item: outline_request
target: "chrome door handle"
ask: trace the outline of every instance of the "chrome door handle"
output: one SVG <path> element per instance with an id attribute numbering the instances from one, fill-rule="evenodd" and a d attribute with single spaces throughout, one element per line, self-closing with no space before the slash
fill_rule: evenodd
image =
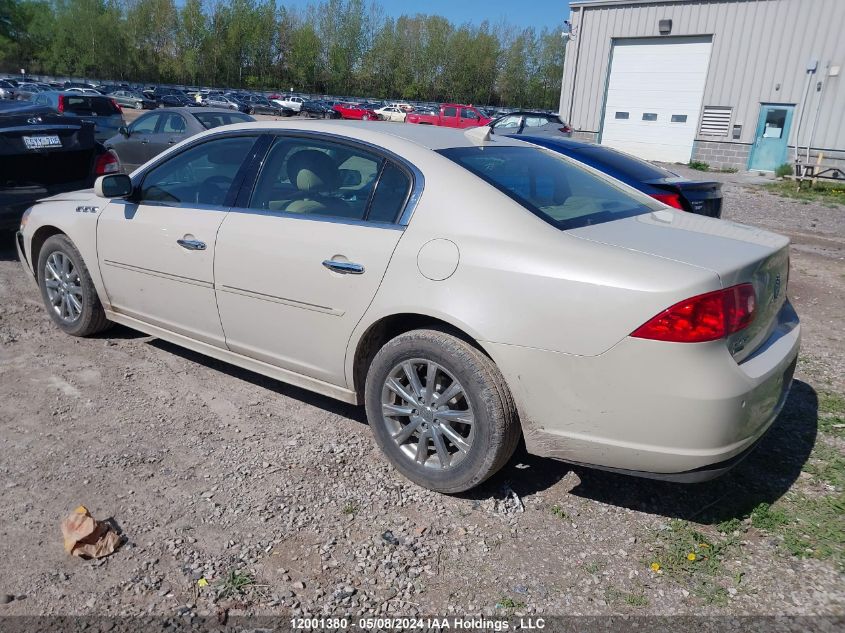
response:
<path id="1" fill-rule="evenodd" d="M 330 260 L 326 260 L 322 262 L 323 266 L 333 271 L 345 274 L 363 274 L 365 270 L 364 267 L 360 264 L 349 262 Z"/>
<path id="2" fill-rule="evenodd" d="M 206 243 L 199 240 L 193 239 L 178 239 L 176 243 L 188 250 L 206 250 Z"/>

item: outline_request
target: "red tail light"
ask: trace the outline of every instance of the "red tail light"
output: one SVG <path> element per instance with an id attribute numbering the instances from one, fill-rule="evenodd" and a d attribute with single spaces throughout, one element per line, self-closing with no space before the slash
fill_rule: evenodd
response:
<path id="1" fill-rule="evenodd" d="M 568 125 L 564 125 L 564 126 L 559 128 L 559 131 L 565 134 L 568 134 L 572 132 L 572 128 Z"/>
<path id="2" fill-rule="evenodd" d="M 64 111 L 65 104 L 64 103 L 64 95 L 59 95 L 58 98 L 58 107 L 57 109 L 59 113 L 63 113 Z"/>
<path id="3" fill-rule="evenodd" d="M 671 193 L 667 193 L 665 194 L 650 194 L 652 197 L 669 206 L 677 209 L 684 210 L 681 200 L 680 195 Z"/>
<path id="4" fill-rule="evenodd" d="M 684 342 L 688 343 L 703 342 L 721 339 L 745 328 L 753 321 L 756 309 L 756 295 L 752 285 L 747 283 L 721 290 L 699 295 L 678 303 L 660 313 L 632 333 L 632 337 L 672 342 Z"/>
<path id="5" fill-rule="evenodd" d="M 112 98 L 110 100 L 112 104 L 118 113 L 123 113 L 121 106 L 118 104 L 116 100 Z"/>
<path id="6" fill-rule="evenodd" d="M 96 158 L 94 169 L 95 175 L 100 176 L 108 174 L 117 173 L 120 171 L 120 165 L 119 160 L 115 153 L 111 151 L 107 151 Z"/>

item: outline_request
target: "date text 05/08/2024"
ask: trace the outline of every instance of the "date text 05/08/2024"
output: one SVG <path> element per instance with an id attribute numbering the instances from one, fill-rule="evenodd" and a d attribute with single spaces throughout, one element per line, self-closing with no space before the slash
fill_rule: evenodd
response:
<path id="1" fill-rule="evenodd" d="M 489 631 L 526 630 L 540 630 L 545 628 L 545 620 L 541 618 L 517 618 L 512 621 L 507 618 L 491 618 L 450 616 L 452 617 L 368 617 L 353 619 L 342 617 L 300 617 L 290 619 L 292 630 L 333 630 L 342 631 L 351 629 L 368 630 L 410 630 L 414 629 L 429 630 Z"/>

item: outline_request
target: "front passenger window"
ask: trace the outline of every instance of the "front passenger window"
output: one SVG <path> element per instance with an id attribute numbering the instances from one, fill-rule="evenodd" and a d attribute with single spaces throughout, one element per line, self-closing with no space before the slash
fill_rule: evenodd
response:
<path id="1" fill-rule="evenodd" d="M 142 201 L 151 201 L 175 204 L 182 203 L 191 203 L 217 206 L 222 205 L 239 169 L 253 146 L 255 137 L 240 137 L 218 138 L 204 142 L 174 156 L 151 170 L 144 178 L 141 195 Z"/>

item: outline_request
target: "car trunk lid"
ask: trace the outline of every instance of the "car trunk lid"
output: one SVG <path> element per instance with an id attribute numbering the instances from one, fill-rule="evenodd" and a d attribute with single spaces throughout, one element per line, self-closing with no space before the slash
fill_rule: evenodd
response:
<path id="1" fill-rule="evenodd" d="M 18 113 L 5 113 L 0 119 L 0 187 L 6 188 L 40 186 L 49 186 L 61 183 L 84 183 L 90 176 L 96 151 L 92 126 L 62 117 L 48 111 L 31 110 Z"/>
<path id="2" fill-rule="evenodd" d="M 756 311 L 754 319 L 748 327 L 727 338 L 728 348 L 738 362 L 750 355 L 766 340 L 775 326 L 777 314 L 785 302 L 789 263 L 789 240 L 777 234 L 743 225 L 667 209 L 643 215 L 567 230 L 569 235 L 679 262 L 714 272 L 725 288 L 743 283 L 750 283 L 754 286 L 756 298 Z"/>

